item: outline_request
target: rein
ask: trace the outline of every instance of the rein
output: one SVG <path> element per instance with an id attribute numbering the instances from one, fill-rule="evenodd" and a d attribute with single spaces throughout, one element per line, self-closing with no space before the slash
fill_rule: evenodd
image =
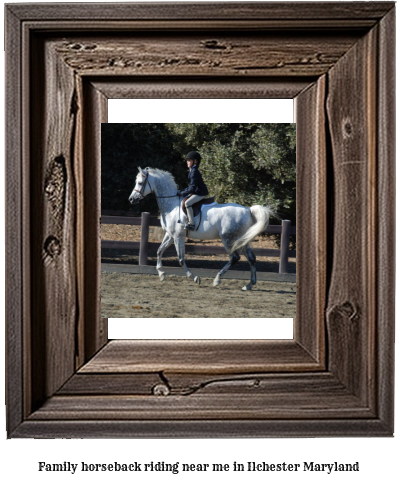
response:
<path id="1" fill-rule="evenodd" d="M 154 195 L 157 199 L 162 198 L 171 198 L 176 197 L 178 196 L 177 192 L 175 195 L 165 196 L 157 196 L 155 193 Z"/>

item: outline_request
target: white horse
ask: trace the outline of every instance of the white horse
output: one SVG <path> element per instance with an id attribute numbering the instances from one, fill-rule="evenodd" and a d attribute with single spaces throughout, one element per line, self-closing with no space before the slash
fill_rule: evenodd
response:
<path id="1" fill-rule="evenodd" d="M 248 244 L 254 238 L 265 230 L 268 225 L 272 212 L 270 208 L 257 205 L 249 208 L 234 203 L 220 204 L 213 204 L 202 207 L 202 215 L 195 218 L 195 229 L 189 232 L 190 238 L 199 240 L 220 238 L 230 259 L 216 276 L 213 282 L 214 287 L 220 284 L 220 279 L 230 267 L 239 261 L 241 251 L 245 256 L 249 263 L 251 271 L 251 281 L 241 289 L 249 291 L 256 282 L 255 256 Z M 173 177 L 169 172 L 154 168 L 147 168 L 143 170 L 139 168 L 134 188 L 129 198 L 131 204 L 137 203 L 150 193 L 155 193 L 161 215 L 161 225 L 165 232 L 163 240 L 157 252 L 157 268 L 161 282 L 165 279 L 165 274 L 162 270 L 162 256 L 165 250 L 174 242 L 179 262 L 189 277 L 199 284 L 201 279 L 192 273 L 188 268 L 185 262 L 185 243 L 186 231 L 183 227 L 185 216 L 181 208 L 181 202 L 182 198 L 177 195 L 177 186 Z"/>

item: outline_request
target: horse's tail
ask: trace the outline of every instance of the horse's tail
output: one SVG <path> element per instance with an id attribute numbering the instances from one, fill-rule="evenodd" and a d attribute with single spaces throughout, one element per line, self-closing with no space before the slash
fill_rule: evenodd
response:
<path id="1" fill-rule="evenodd" d="M 273 211 L 271 208 L 258 205 L 250 207 L 251 216 L 255 222 L 242 236 L 235 241 L 232 247 L 231 252 L 233 252 L 245 246 L 252 240 L 261 233 L 265 231 L 269 223 L 269 218 L 273 215 Z"/>

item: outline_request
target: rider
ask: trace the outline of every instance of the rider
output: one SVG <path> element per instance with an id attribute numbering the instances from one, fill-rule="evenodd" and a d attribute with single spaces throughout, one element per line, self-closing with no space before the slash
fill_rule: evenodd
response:
<path id="1" fill-rule="evenodd" d="M 203 180 L 198 168 L 201 161 L 201 156 L 197 151 L 192 151 L 187 154 L 186 159 L 188 168 L 190 169 L 188 177 L 189 181 L 189 185 L 186 189 L 177 192 L 178 195 L 184 197 L 190 195 L 185 204 L 187 211 L 187 222 L 184 228 L 188 230 L 194 230 L 194 216 L 192 206 L 195 203 L 205 198 L 208 194 L 208 190 Z"/>

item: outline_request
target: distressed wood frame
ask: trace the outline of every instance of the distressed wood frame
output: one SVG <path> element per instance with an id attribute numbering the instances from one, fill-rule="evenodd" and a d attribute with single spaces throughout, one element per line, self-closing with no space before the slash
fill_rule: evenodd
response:
<path id="1" fill-rule="evenodd" d="M 200 437 L 235 436 L 389 436 L 393 434 L 394 256 L 394 59 L 395 10 L 392 2 L 282 3 L 239 3 L 231 4 L 81 4 L 11 4 L 6 6 L 7 164 L 6 222 L 7 417 L 9 437 Z M 106 321 L 99 318 L 100 123 L 106 121 L 108 97 L 203 97 L 233 98 L 294 97 L 297 115 L 298 239 L 297 315 L 293 341 L 107 341 Z"/>

